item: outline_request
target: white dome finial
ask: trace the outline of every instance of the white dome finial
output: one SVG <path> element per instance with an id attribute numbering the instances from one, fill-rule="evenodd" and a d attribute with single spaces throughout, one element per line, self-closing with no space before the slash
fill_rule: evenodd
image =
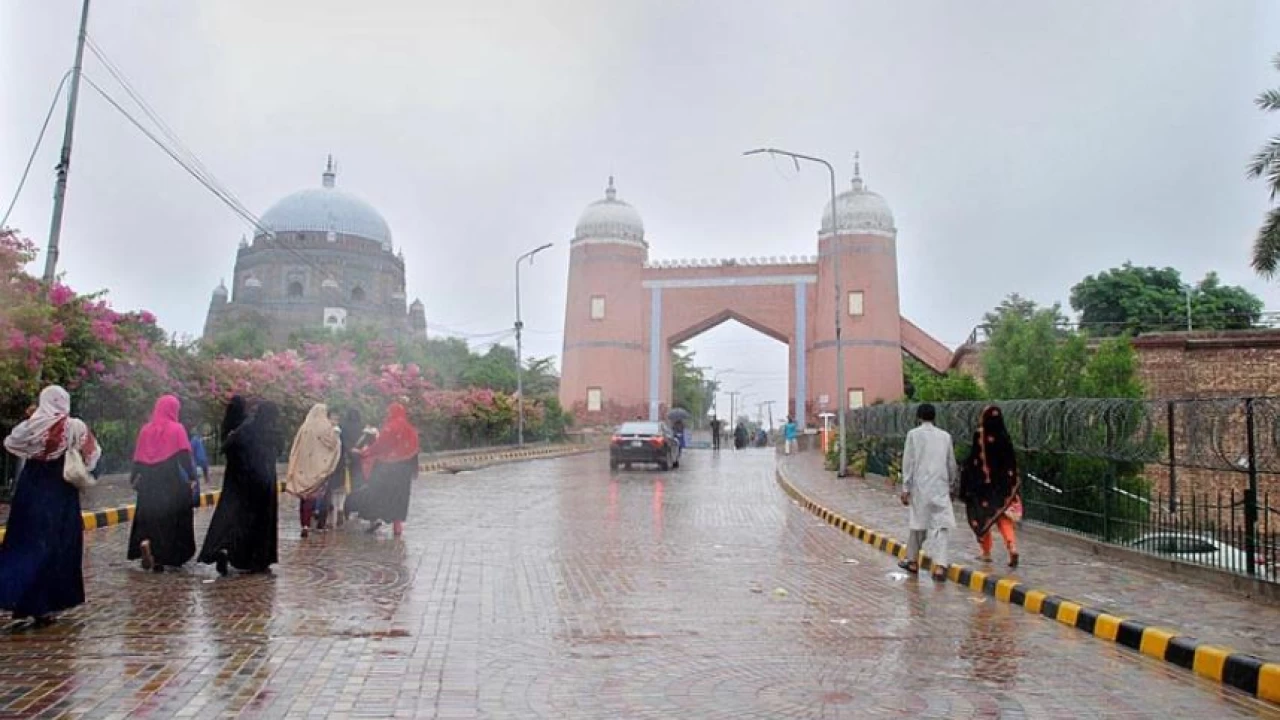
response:
<path id="1" fill-rule="evenodd" d="M 855 151 L 855 162 L 854 175 L 852 181 L 852 187 L 855 192 L 862 192 L 865 188 L 860 172 L 860 152 Z"/>
<path id="2" fill-rule="evenodd" d="M 614 176 L 610 175 L 608 179 L 608 184 L 606 190 L 606 198 L 611 201 L 616 200 L 616 190 L 614 186 Z"/>
<path id="3" fill-rule="evenodd" d="M 322 185 L 326 188 L 334 188 L 336 173 L 334 164 L 332 154 L 328 154 L 326 169 L 322 176 Z"/>

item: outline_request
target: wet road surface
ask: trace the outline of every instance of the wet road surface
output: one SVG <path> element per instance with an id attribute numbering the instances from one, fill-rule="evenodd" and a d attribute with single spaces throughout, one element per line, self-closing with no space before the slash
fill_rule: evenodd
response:
<path id="1" fill-rule="evenodd" d="M 903 578 L 889 557 L 834 530 L 794 505 L 774 483 L 772 450 L 689 454 L 681 470 L 608 473 L 605 455 L 571 457 L 419 479 L 404 540 L 340 531 L 298 539 L 295 500 L 282 501 L 281 564 L 272 575 L 218 578 L 207 565 L 158 576 L 123 561 L 127 526 L 87 534 L 88 604 L 53 628 L 0 635 L 0 717 L 108 717 L 773 718 L 1011 718 L 1278 717 L 1280 712 L 1248 696 L 955 586 Z M 211 512 L 197 516 L 201 533 Z"/>

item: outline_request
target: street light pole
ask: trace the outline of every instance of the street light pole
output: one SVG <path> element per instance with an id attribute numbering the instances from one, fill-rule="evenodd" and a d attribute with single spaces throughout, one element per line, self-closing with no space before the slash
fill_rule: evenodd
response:
<path id="1" fill-rule="evenodd" d="M 515 330 L 516 348 L 517 397 L 518 415 L 518 445 L 523 446 L 524 442 L 524 430 L 525 420 L 523 387 L 522 324 L 520 294 L 520 267 L 524 260 L 528 259 L 531 266 L 537 253 L 552 247 L 553 243 L 546 243 L 522 255 L 517 259 L 515 267 L 515 290 L 516 312 Z"/>
<path id="2" fill-rule="evenodd" d="M 84 49 L 87 33 L 87 22 L 90 0 L 84 0 L 82 10 L 74 62 L 72 72 L 63 142 L 59 162 L 56 168 L 57 177 L 54 194 L 54 202 L 43 277 L 46 293 L 51 289 L 56 276 L 65 197 L 70 165 L 73 136 Z"/>
<path id="3" fill-rule="evenodd" d="M 843 297 L 841 267 L 841 255 L 839 246 L 837 199 L 834 167 L 824 159 L 773 148 L 761 148 L 745 152 L 744 156 L 764 153 L 789 157 L 794 161 L 803 160 L 824 165 L 828 171 L 830 179 L 830 197 L 832 220 L 831 226 L 835 298 L 835 336 L 837 399 L 837 410 L 839 431 L 838 448 L 838 477 L 844 477 L 848 474 L 846 446 L 846 408 L 848 392 L 845 385 L 845 366 L 843 360 L 842 327 L 842 314 Z M 802 419 L 805 415 L 804 398 L 796 398 L 799 405 L 796 412 Z"/>

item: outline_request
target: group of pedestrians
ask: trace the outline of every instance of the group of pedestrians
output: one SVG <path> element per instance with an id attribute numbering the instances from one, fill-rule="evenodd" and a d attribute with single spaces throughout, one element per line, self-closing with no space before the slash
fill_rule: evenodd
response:
<path id="1" fill-rule="evenodd" d="M 1007 549 L 1009 567 L 1018 568 L 1019 560 L 1014 523 L 1022 517 L 1021 488 L 1015 451 L 999 407 L 990 406 L 983 411 L 979 426 L 973 433 L 969 454 L 962 464 L 958 464 L 951 434 L 935 426 L 936 410 L 930 403 L 917 407 L 918 426 L 908 433 L 903 452 L 901 501 L 908 509 L 909 534 L 906 559 L 899 566 L 911 573 L 919 572 L 918 556 L 930 534 L 934 539 L 932 557 L 934 563 L 933 576 L 935 580 L 944 580 L 948 561 L 948 531 L 956 526 L 952 502 L 955 497 L 965 504 L 968 525 L 977 538 L 981 551 L 980 562 L 992 562 L 993 529 L 1000 533 Z"/>
<path id="2" fill-rule="evenodd" d="M 55 614 L 84 603 L 83 534 L 79 488 L 73 482 L 75 474 L 95 471 L 102 451 L 85 422 L 71 416 L 70 397 L 65 389 L 50 385 L 41 392 L 38 405 L 4 440 L 5 448 L 22 462 L 0 555 L 0 609 L 12 612 L 14 619 L 42 626 L 54 621 Z M 412 481 L 417 474 L 419 442 L 404 405 L 391 403 L 381 429 L 365 428 L 353 409 L 341 420 L 323 404 L 314 405 L 296 434 L 289 456 L 286 491 L 299 497 L 303 538 L 312 528 L 323 529 L 328 516 L 340 525 L 349 515 L 358 515 L 373 531 L 390 522 L 399 537 L 407 515 Z M 279 406 L 267 401 L 252 403 L 237 395 L 228 404 L 218 433 L 225 463 L 221 495 L 197 560 L 214 566 L 225 577 L 232 568 L 249 573 L 267 572 L 278 560 L 278 462 L 286 447 Z M 181 402 L 170 394 L 157 399 L 151 418 L 138 434 L 129 479 L 138 497 L 126 555 L 154 573 L 182 566 L 195 557 L 194 507 L 198 505 L 200 469 L 209 476 L 203 446 L 180 421 Z"/>

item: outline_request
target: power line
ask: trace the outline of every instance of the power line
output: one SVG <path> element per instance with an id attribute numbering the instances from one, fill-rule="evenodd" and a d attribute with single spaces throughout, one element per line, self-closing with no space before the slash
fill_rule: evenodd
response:
<path id="1" fill-rule="evenodd" d="M 217 197 L 233 211 L 271 239 L 274 245 L 290 253 L 299 260 L 337 283 L 337 278 L 325 268 L 284 241 L 269 228 L 263 225 L 259 218 L 217 188 L 210 179 L 201 174 L 168 145 L 130 113 L 86 74 L 82 74 L 82 78 L 112 106 L 141 132 L 202 185 Z"/>
<path id="2" fill-rule="evenodd" d="M 219 196 L 245 213 L 256 217 L 238 197 L 208 169 L 198 157 L 133 86 L 124 74 L 96 43 L 91 36 L 86 35 L 86 41 L 89 48 L 109 73 L 143 112 L 160 130 L 169 141 L 207 182 L 216 188 Z"/>
<path id="3" fill-rule="evenodd" d="M 333 282 L 339 282 L 333 274 L 297 249 L 269 228 L 222 182 L 209 169 L 131 84 L 123 72 L 86 33 L 86 42 L 92 52 L 145 115 L 156 125 L 174 147 L 166 146 L 96 84 L 91 83 L 112 105 L 194 177 L 235 212 L 248 221 L 259 232 L 270 238 L 275 246 L 286 251 Z"/>
<path id="4" fill-rule="evenodd" d="M 13 196 L 3 216 L 0 220 L 0 229 L 7 227 L 7 221 L 24 187 L 34 160 L 40 147 L 52 115 L 57 105 L 66 82 L 72 71 L 68 70 L 63 76 L 57 87 L 49 108 Z"/>

